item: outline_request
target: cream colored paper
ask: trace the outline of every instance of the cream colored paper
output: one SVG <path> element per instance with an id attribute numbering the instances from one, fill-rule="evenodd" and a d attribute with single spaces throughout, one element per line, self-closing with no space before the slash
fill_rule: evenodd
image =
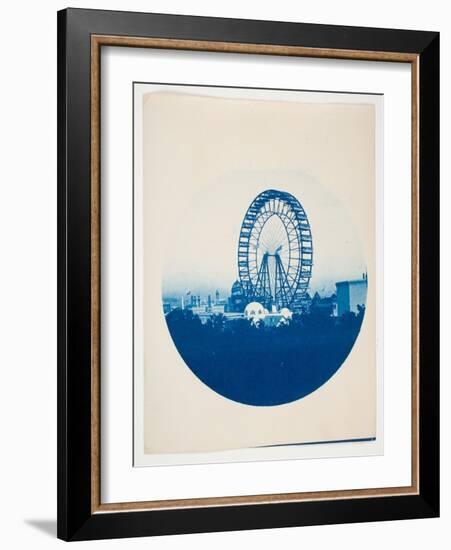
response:
<path id="1" fill-rule="evenodd" d="M 194 88 L 182 93 L 153 92 L 143 96 L 143 249 L 143 296 L 144 450 L 145 454 L 196 453 L 286 444 L 371 438 L 376 436 L 376 327 L 375 296 L 375 110 L 372 104 L 338 103 L 315 103 L 276 100 L 226 98 L 197 95 Z M 195 234 L 205 218 L 205 231 L 212 236 L 200 252 L 212 261 L 202 263 L 211 278 L 215 277 L 215 254 L 222 249 L 217 275 L 230 268 L 230 287 L 236 277 L 236 241 L 233 237 L 251 200 L 263 189 L 276 188 L 293 193 L 305 207 L 311 222 L 313 235 L 320 234 L 325 244 L 325 235 L 340 231 L 340 218 L 333 215 L 334 205 L 313 205 L 318 195 L 315 186 L 342 204 L 352 222 L 365 258 L 369 281 L 366 313 L 360 334 L 348 358 L 334 376 L 315 392 L 293 403 L 272 407 L 255 407 L 237 403 L 218 395 L 196 378 L 178 354 L 166 326 L 161 307 L 163 277 L 182 282 L 196 274 L 196 258 L 173 259 L 174 252 L 184 250 L 183 239 Z M 327 256 L 333 259 L 333 279 L 340 280 L 340 254 L 331 246 Z M 224 223 L 224 211 L 235 212 L 228 223 Z M 352 246 L 346 253 L 350 259 L 354 253 Z M 219 226 L 212 229 L 215 218 Z M 238 208 L 237 197 L 242 197 Z"/>

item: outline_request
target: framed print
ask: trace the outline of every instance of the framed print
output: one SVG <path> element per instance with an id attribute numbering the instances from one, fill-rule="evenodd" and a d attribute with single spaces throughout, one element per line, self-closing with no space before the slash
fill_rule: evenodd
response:
<path id="1" fill-rule="evenodd" d="M 376 398 L 381 377 L 376 360 L 376 320 L 374 303 L 379 282 L 375 267 L 376 237 L 376 166 L 380 161 L 382 96 L 311 92 L 134 83 L 135 126 L 134 269 L 134 405 L 134 465 L 219 462 L 244 460 L 373 454 L 382 452 L 382 423 L 377 437 Z M 178 163 L 169 168 L 174 148 L 180 150 Z M 258 134 L 269 125 L 272 129 L 262 144 Z M 346 157 L 349 169 L 340 174 L 337 167 Z M 318 165 L 324 154 L 332 162 Z M 197 421 L 205 409 L 209 420 Z M 361 220 L 348 213 L 360 211 Z M 159 227 L 166 239 L 158 239 Z M 339 369 L 347 363 L 347 375 Z M 331 234 L 331 224 L 340 229 Z M 167 134 L 176 125 L 178 132 Z M 368 278 L 377 282 L 368 287 Z"/>
<path id="2" fill-rule="evenodd" d="M 59 202 L 58 537 L 75 540 L 431 517 L 439 514 L 438 209 L 439 116 L 438 107 L 439 33 L 89 10 L 69 9 L 58 13 L 58 184 Z"/>

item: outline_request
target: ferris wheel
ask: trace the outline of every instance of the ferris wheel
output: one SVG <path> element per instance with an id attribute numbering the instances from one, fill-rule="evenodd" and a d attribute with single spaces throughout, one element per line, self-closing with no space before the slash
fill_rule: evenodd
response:
<path id="1" fill-rule="evenodd" d="M 292 195 L 286 192 L 271 189 L 260 193 L 251 203 L 242 222 L 238 246 L 238 272 L 243 292 L 248 301 L 259 301 L 270 311 L 275 305 L 277 311 L 286 306 L 293 310 L 300 309 L 308 288 L 312 273 L 313 257 L 312 234 L 307 216 L 300 202 Z"/>

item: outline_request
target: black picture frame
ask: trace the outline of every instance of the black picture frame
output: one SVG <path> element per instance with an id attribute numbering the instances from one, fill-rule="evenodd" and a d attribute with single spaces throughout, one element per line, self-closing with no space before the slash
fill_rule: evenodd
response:
<path id="1" fill-rule="evenodd" d="M 77 9 L 68 9 L 58 12 L 58 537 L 65 540 L 81 540 L 342 523 L 438 517 L 439 513 L 439 33 L 429 32 L 307 24 Z M 385 51 L 417 55 L 419 74 L 418 85 L 419 245 L 419 381 L 418 392 L 419 414 L 419 489 L 416 495 L 376 496 L 322 500 L 144 510 L 95 512 L 92 506 L 92 453 L 93 449 L 91 409 L 92 401 L 92 356 L 91 191 L 91 60 L 93 35 L 150 38 L 328 49 L 346 52 L 378 52 L 382 59 Z"/>

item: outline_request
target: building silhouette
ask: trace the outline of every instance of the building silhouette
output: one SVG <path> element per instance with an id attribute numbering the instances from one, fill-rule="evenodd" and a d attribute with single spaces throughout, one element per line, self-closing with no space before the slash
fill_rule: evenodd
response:
<path id="1" fill-rule="evenodd" d="M 228 301 L 228 308 L 227 308 L 229 312 L 239 313 L 243 312 L 246 305 L 246 299 L 240 281 L 236 280 L 233 284 L 231 288 L 231 294 Z"/>
<path id="2" fill-rule="evenodd" d="M 357 279 L 355 280 L 336 282 L 337 294 L 337 314 L 340 316 L 348 312 L 359 313 L 359 306 L 365 306 L 367 293 L 367 277 L 364 273 L 362 279 Z"/>
<path id="3" fill-rule="evenodd" d="M 317 291 L 311 300 L 309 309 L 309 313 L 317 315 L 332 316 L 336 316 L 336 310 L 337 296 L 334 294 L 330 296 L 325 297 L 321 297 Z"/>

